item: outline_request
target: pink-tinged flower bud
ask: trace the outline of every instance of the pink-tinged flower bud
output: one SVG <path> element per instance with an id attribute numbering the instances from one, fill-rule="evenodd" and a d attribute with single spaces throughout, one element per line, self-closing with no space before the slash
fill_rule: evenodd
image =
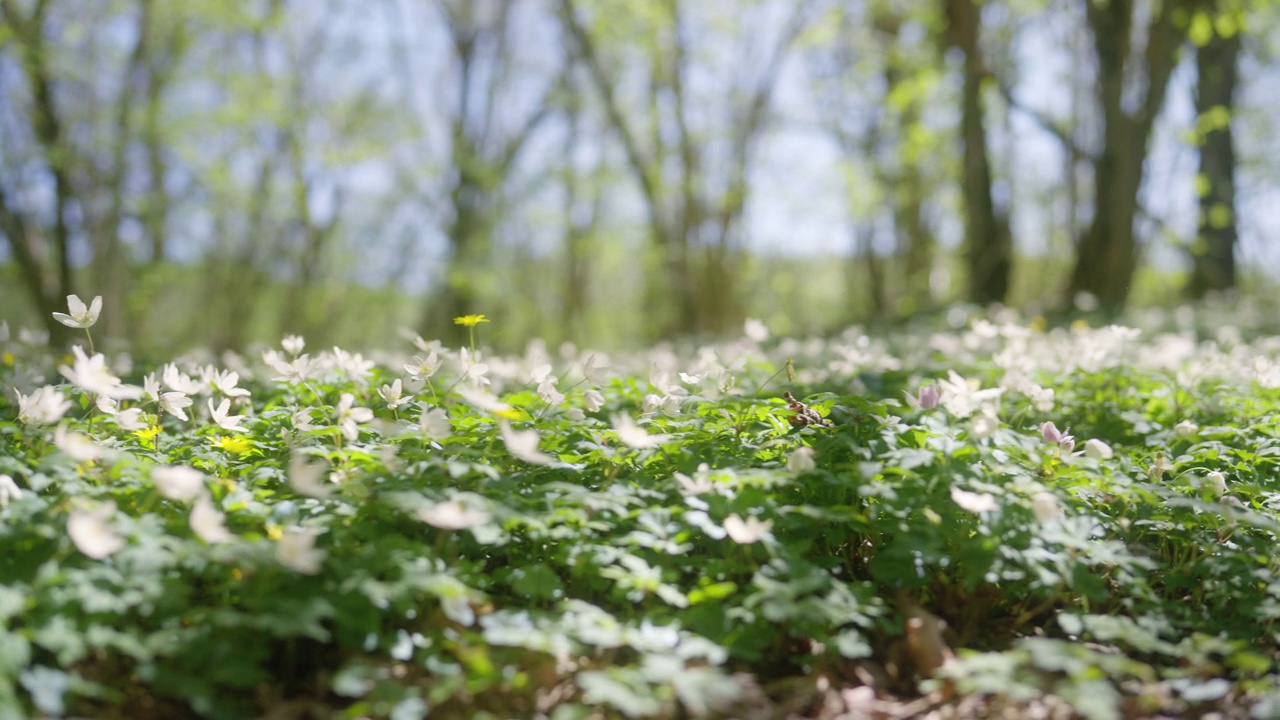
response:
<path id="1" fill-rule="evenodd" d="M 1046 442 L 1053 443 L 1059 443 L 1064 436 L 1064 433 L 1058 430 L 1052 421 L 1046 421 L 1041 426 L 1042 439 Z"/>
<path id="2" fill-rule="evenodd" d="M 1041 425 L 1042 438 L 1045 442 L 1058 444 L 1061 448 L 1067 452 L 1071 452 L 1074 448 L 1074 437 L 1069 434 L 1069 429 L 1065 431 L 1058 430 L 1052 421 L 1047 421 Z"/>
<path id="3" fill-rule="evenodd" d="M 928 409 L 936 407 L 940 399 L 940 393 L 936 385 L 927 385 L 919 388 L 918 395 L 918 401 L 921 408 Z"/>

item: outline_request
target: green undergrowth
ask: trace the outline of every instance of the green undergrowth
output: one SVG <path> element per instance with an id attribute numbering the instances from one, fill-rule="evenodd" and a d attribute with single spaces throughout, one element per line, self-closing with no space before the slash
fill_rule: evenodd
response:
<path id="1" fill-rule="evenodd" d="M 345 352 L 178 358 L 168 371 L 101 358 L 142 393 L 92 374 L 93 353 L 56 358 L 18 341 L 4 343 L 0 385 L 18 389 L 0 400 L 0 584 L 0 717 L 208 718 L 279 717 L 551 717 L 820 716 L 817 688 L 858 689 L 882 702 L 953 703 L 976 696 L 1014 708 L 1052 700 L 1096 720 L 1251 708 L 1258 718 L 1275 711 L 1280 607 L 1280 394 L 1273 341 L 1136 335 L 1113 328 L 1042 331 L 980 320 L 959 331 L 870 339 L 856 332 L 825 340 L 744 339 L 683 354 L 665 350 L 614 359 L 568 347 L 555 356 L 536 346 L 519 358 L 462 356 L 430 343 L 365 358 Z"/>

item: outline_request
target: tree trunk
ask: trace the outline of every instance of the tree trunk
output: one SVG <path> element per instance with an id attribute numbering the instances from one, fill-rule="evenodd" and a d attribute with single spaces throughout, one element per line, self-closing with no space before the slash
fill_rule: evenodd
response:
<path id="1" fill-rule="evenodd" d="M 893 207 L 893 215 L 899 251 L 903 260 L 904 292 L 895 301 L 896 311 L 901 314 L 910 314 L 926 310 L 934 304 L 931 282 L 936 242 L 926 217 L 922 193 L 927 184 L 918 166 L 911 163 L 901 170 L 902 185 L 893 193 L 898 197 Z"/>
<path id="2" fill-rule="evenodd" d="M 443 230 L 449 242 L 450 253 L 441 285 L 430 294 L 420 322 L 422 335 L 435 337 L 449 344 L 461 344 L 470 335 L 452 320 L 459 316 L 493 311 L 478 305 L 494 295 L 485 286 L 492 274 L 493 235 L 509 205 L 512 170 L 525 144 L 550 114 L 549 89 L 559 86 L 559 70 L 550 79 L 534 109 L 514 129 L 506 119 L 512 78 L 516 71 L 507 52 L 515 3 L 494 3 L 489 18 L 477 2 L 464 1 L 440 3 L 445 27 L 451 40 L 454 70 L 453 106 L 449 112 L 454 180 L 440 214 L 449 218 Z"/>
<path id="3" fill-rule="evenodd" d="M 1238 239 L 1235 206 L 1235 171 L 1236 161 L 1231 123 L 1237 79 L 1237 62 L 1241 47 L 1240 33 L 1225 38 L 1215 34 L 1197 52 L 1198 74 L 1196 104 L 1200 122 L 1208 127 L 1202 136 L 1199 155 L 1199 226 L 1197 239 L 1192 248 L 1193 268 L 1188 291 L 1193 298 L 1203 298 L 1208 292 L 1232 289 L 1236 283 L 1235 250 Z M 1212 118 L 1220 113 L 1221 119 Z"/>
<path id="4" fill-rule="evenodd" d="M 19 208 L 11 207 L 3 188 L 0 186 L 0 231 L 7 239 L 34 308 L 50 334 L 50 345 L 61 348 L 72 339 L 71 329 L 58 323 L 52 316 L 53 311 L 66 312 L 65 301 L 51 284 L 47 259 L 40 245 L 41 239 L 38 231 L 33 229 L 27 215 Z"/>
<path id="5" fill-rule="evenodd" d="M 20 210 L 13 209 L 12 217 L 20 217 L 19 234 L 10 236 L 10 242 L 20 262 L 25 259 L 41 264 L 39 268 L 33 267 L 27 271 L 42 279 L 42 292 L 33 299 L 48 332 L 51 346 L 63 348 L 72 337 L 70 329 L 53 319 L 49 307 L 63 308 L 65 296 L 74 292 L 69 248 L 70 232 L 66 216 L 74 201 L 69 164 L 71 153 L 53 97 L 50 55 L 45 41 L 44 14 L 49 5 L 39 2 L 29 17 L 22 18 L 12 0 L 0 0 L 0 12 L 9 26 L 19 47 L 22 67 L 32 95 L 32 130 L 43 152 L 53 183 L 53 226 L 50 235 L 39 229 L 31 216 L 22 216 Z M 53 252 L 47 254 L 38 252 L 29 244 L 42 242 Z M 54 265 L 48 268 L 49 254 Z M 31 283 L 28 288 L 34 290 L 37 284 Z"/>
<path id="6" fill-rule="evenodd" d="M 1110 0 L 1085 3 L 1098 65 L 1098 89 L 1103 121 L 1103 147 L 1095 167 L 1094 217 L 1089 229 L 1078 245 L 1076 261 L 1068 289 L 1068 304 L 1081 292 L 1091 293 L 1108 313 L 1116 313 L 1126 304 L 1139 253 L 1134 224 L 1140 206 L 1139 198 L 1147 149 L 1156 116 L 1162 107 L 1169 79 L 1176 64 L 1177 52 L 1184 39 L 1186 19 L 1199 0 L 1167 0 L 1152 17 L 1145 34 L 1146 44 L 1138 70 L 1130 54 L 1134 44 L 1135 0 Z M 1125 86 L 1129 75 L 1140 76 L 1145 92 L 1140 94 Z"/>
<path id="7" fill-rule="evenodd" d="M 924 310 L 934 305 L 930 277 L 933 267 L 936 242 L 925 216 L 924 195 L 932 185 L 922 170 L 922 161 L 917 152 L 911 149 L 905 135 L 921 123 L 921 103 L 915 99 L 901 108 L 898 126 L 904 130 L 896 138 L 897 168 L 891 171 L 881 166 L 877 168 L 876 177 L 888 193 L 896 245 L 895 253 L 900 263 L 902 283 L 898 293 L 890 302 L 896 313 L 909 314 Z M 883 71 L 887 94 L 891 94 L 907 79 L 901 69 L 890 62 Z M 900 27 L 897 19 L 881 17 L 881 29 L 891 29 L 895 37 Z"/>
<path id="8" fill-rule="evenodd" d="M 973 0 L 948 0 L 947 5 L 952 44 L 962 50 L 965 56 L 963 73 L 962 102 L 963 169 L 962 184 L 965 218 L 965 251 L 968 274 L 968 300 L 983 305 L 1004 302 L 1009 289 L 1012 257 L 1012 239 L 1007 216 L 997 213 L 991 192 L 992 174 L 989 159 L 982 91 L 985 70 L 980 48 L 981 21 L 980 9 Z"/>
<path id="9" fill-rule="evenodd" d="M 317 286 L 321 283 L 324 261 L 341 212 L 342 198 L 341 192 L 335 192 L 330 218 L 323 224 L 317 222 L 311 211 L 311 200 L 314 184 L 307 176 L 300 128 L 289 127 L 284 129 L 282 153 L 287 156 L 286 161 L 289 173 L 289 190 L 293 221 L 291 225 L 298 243 L 295 267 L 296 275 L 292 291 L 283 302 L 283 327 L 306 337 L 322 336 L 330 321 L 331 315 L 322 303 L 322 294 Z M 299 89 L 294 99 L 295 105 L 302 113 L 303 103 Z"/>
<path id="10" fill-rule="evenodd" d="M 568 92 L 568 115 L 569 131 L 566 135 L 562 149 L 565 165 L 563 170 L 564 184 L 564 285 L 561 295 L 561 337 L 579 343 L 586 332 L 587 294 L 591 273 L 590 245 L 603 213 L 603 197 L 597 164 L 581 171 L 573 161 L 573 152 L 577 143 L 581 141 L 584 122 L 581 89 L 573 86 Z"/>
<path id="11" fill-rule="evenodd" d="M 863 285 L 863 275 L 858 271 L 865 267 L 865 283 L 871 316 L 877 321 L 885 319 L 888 313 L 883 265 L 874 248 L 875 228 L 873 222 L 860 222 L 851 231 L 852 236 L 850 259 L 847 265 L 845 286 L 846 290 L 849 323 L 864 315 L 859 312 L 857 299 L 852 290 Z"/>
<path id="12" fill-rule="evenodd" d="M 578 17 L 574 0 L 560 0 L 560 13 L 566 32 L 573 39 L 576 53 L 603 101 L 606 118 L 621 140 L 629 170 L 634 174 L 645 202 L 653 251 L 658 257 L 658 271 L 646 274 L 644 296 L 654 339 L 696 331 L 718 334 L 728 330 L 742 314 L 740 298 L 732 278 L 740 266 L 741 252 L 735 236 L 745 206 L 751 154 L 759 137 L 784 56 L 800 29 L 808 3 L 793 3 L 791 15 L 758 76 L 746 71 L 729 80 L 733 91 L 726 102 L 733 111 L 722 186 L 716 184 L 715 167 L 702 153 L 695 126 L 686 115 L 685 104 L 692 89 L 685 84 L 696 69 L 692 59 L 698 56 L 697 36 L 685 32 L 687 17 L 679 0 L 669 0 L 659 5 L 668 28 L 644 39 L 649 65 L 647 107 L 634 113 L 625 109 L 616 92 L 618 80 L 588 27 Z"/>
<path id="13" fill-rule="evenodd" d="M 99 216 L 86 219 L 85 225 L 92 245 L 91 278 L 95 284 L 94 291 L 104 298 L 100 325 L 103 336 L 131 339 L 126 308 L 126 298 L 132 277 L 130 252 L 122 245 L 121 226 L 125 211 L 129 157 L 128 152 L 134 140 L 135 92 L 155 82 L 154 77 L 146 70 L 150 64 L 151 42 L 155 33 L 153 27 L 153 0 L 141 0 L 136 28 L 137 38 L 124 67 L 116 100 L 110 161 L 103 184 L 105 203 Z"/>
<path id="14" fill-rule="evenodd" d="M 445 232 L 451 242 L 452 250 L 442 284 L 433 295 L 433 304 L 425 318 L 427 322 L 424 332 L 450 345 L 461 344 L 469 337 L 465 329 L 452 323 L 454 318 L 465 315 L 483 313 L 484 309 L 477 306 L 479 296 L 477 283 L 486 269 L 489 246 L 489 237 L 494 225 L 486 216 L 485 195 L 493 191 L 480 185 L 482 181 L 469 166 L 476 161 L 459 148 L 454 155 L 459 178 L 451 193 L 451 208 L 453 215 Z M 465 142 L 459 138 L 454 142 Z"/>

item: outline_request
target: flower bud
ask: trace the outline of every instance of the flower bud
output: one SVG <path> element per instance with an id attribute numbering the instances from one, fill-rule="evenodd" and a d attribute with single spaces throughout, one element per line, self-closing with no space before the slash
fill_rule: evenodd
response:
<path id="1" fill-rule="evenodd" d="M 1164 474 L 1174 468 L 1167 459 L 1163 455 L 1159 455 L 1148 469 L 1148 477 L 1154 481 L 1158 481 L 1162 479 Z"/>
<path id="2" fill-rule="evenodd" d="M 816 465 L 814 458 L 815 452 L 811 447 L 805 446 L 801 446 L 788 455 L 787 468 L 793 474 L 800 474 L 815 469 Z"/>
<path id="3" fill-rule="evenodd" d="M 1059 443 L 1066 434 L 1057 429 L 1055 423 L 1051 421 L 1046 421 L 1041 426 L 1042 439 L 1048 443 Z"/>
<path id="4" fill-rule="evenodd" d="M 927 385 L 921 387 L 918 392 L 918 401 L 921 408 L 928 409 L 936 407 L 940 399 L 940 393 L 936 385 Z"/>
<path id="5" fill-rule="evenodd" d="M 1087 456 L 1099 460 L 1104 460 L 1111 459 L 1114 455 L 1112 448 L 1104 442 L 1095 438 L 1091 439 L 1086 442 L 1084 451 Z"/>
<path id="6" fill-rule="evenodd" d="M 1221 497 L 1227 490 L 1227 485 L 1224 474 L 1218 471 L 1211 471 L 1206 476 L 1205 481 L 1205 485 L 1211 489 L 1217 497 Z"/>
<path id="7" fill-rule="evenodd" d="M 1074 437 L 1069 434 L 1069 430 L 1061 431 L 1057 429 L 1055 424 L 1051 421 L 1047 421 L 1041 425 L 1042 438 L 1045 442 L 1058 444 L 1063 450 L 1069 453 L 1074 449 Z"/>
<path id="8" fill-rule="evenodd" d="M 1059 520 L 1063 517 L 1063 511 L 1057 496 L 1050 492 L 1042 491 L 1032 497 L 1032 509 L 1036 518 L 1040 523 L 1045 524 Z"/>

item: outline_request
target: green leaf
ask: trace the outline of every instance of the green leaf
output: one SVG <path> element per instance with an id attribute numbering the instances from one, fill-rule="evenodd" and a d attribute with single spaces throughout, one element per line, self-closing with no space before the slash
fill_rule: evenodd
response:
<path id="1" fill-rule="evenodd" d="M 1107 589 L 1102 579 L 1096 572 L 1095 568 L 1077 562 L 1072 568 L 1071 575 L 1071 587 L 1082 594 L 1092 603 L 1100 603 L 1107 599 Z"/>
<path id="2" fill-rule="evenodd" d="M 688 600 L 691 605 L 695 605 L 709 601 L 723 600 L 737 591 L 738 585 L 732 581 L 722 581 L 694 589 L 688 593 Z"/>
<path id="3" fill-rule="evenodd" d="M 1198 47 L 1204 47 L 1213 37 L 1215 33 L 1214 25 L 1208 13 L 1206 12 L 1198 12 L 1193 17 L 1188 32 L 1189 39 Z"/>
<path id="4" fill-rule="evenodd" d="M 0 672 L 0 677 L 15 675 L 20 669 L 25 667 L 30 660 L 31 649 L 28 640 L 19 633 L 0 629 Z"/>
<path id="5" fill-rule="evenodd" d="M 1122 716 L 1120 710 L 1120 694 L 1111 683 L 1105 680 L 1087 680 L 1079 682 L 1068 682 L 1060 684 L 1057 689 L 1057 693 L 1072 706 L 1074 710 L 1089 720 L 1120 720 Z"/>
<path id="6" fill-rule="evenodd" d="M 32 636 L 33 643 L 56 654 L 59 665 L 68 666 L 79 661 L 85 657 L 88 648 L 81 629 L 75 626 L 71 618 L 65 615 L 55 615 L 44 625 L 36 629 Z"/>
<path id="7" fill-rule="evenodd" d="M 537 563 L 531 566 L 515 569 L 514 574 L 513 589 L 522 596 L 531 599 L 552 599 L 557 597 L 563 592 L 564 586 L 558 575 L 548 566 L 543 563 Z"/>

